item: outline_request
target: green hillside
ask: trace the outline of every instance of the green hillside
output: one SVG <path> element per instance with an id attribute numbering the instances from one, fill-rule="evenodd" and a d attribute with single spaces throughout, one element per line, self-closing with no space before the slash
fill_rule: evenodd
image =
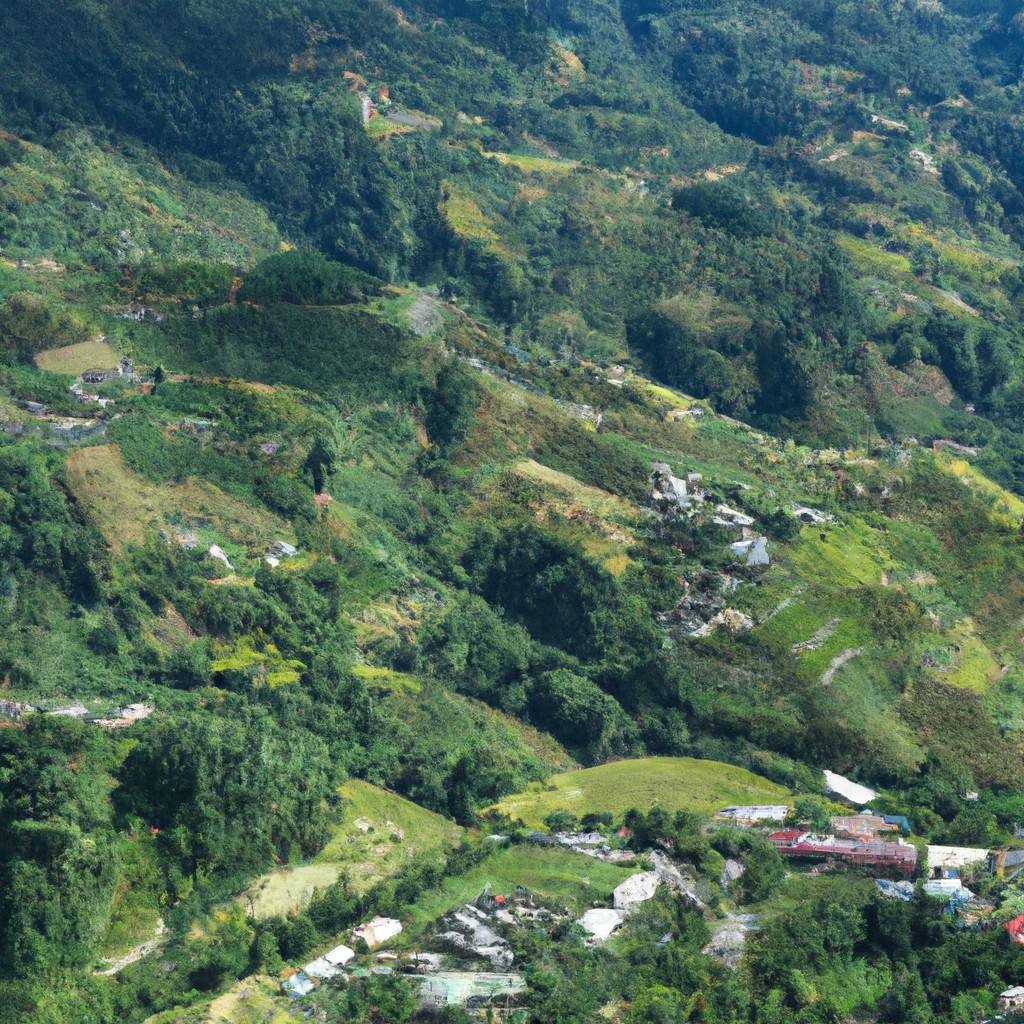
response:
<path id="1" fill-rule="evenodd" d="M 659 807 L 670 813 L 683 810 L 709 816 L 724 806 L 736 804 L 763 804 L 775 801 L 790 803 L 790 791 L 748 771 L 718 762 L 659 757 L 617 762 L 551 777 L 545 785 L 537 784 L 529 791 L 503 800 L 493 806 L 495 810 L 532 826 L 540 826 L 548 815 L 561 810 L 577 818 L 607 812 L 618 818 L 628 809 Z"/>
<path id="2" fill-rule="evenodd" d="M 1024 909 L 1024 889 L 1006 872 L 967 878 L 981 905 L 944 915 L 942 903 L 885 901 L 866 875 L 784 862 L 762 835 L 709 820 L 726 803 L 787 803 L 798 823 L 827 828 L 824 769 L 877 789 L 871 809 L 908 820 L 914 842 L 993 849 L 1017 846 L 1024 823 L 1024 523 L 1022 39 L 1019 12 L 995 0 L 851 4 L 638 0 L 584 4 L 279 2 L 15 0 L 0 16 L 0 1024 L 257 1021 L 287 1013 L 279 982 L 377 913 L 405 921 L 401 952 L 444 946 L 442 915 L 497 889 L 529 910 L 529 925 L 496 918 L 528 988 L 517 1011 L 527 1024 L 963 1022 L 986 1018 L 1021 972 L 1002 924 Z M 524 829 L 586 817 L 616 859 L 626 818 L 641 870 L 654 849 L 673 859 L 700 901 L 657 894 L 605 945 L 588 944 L 575 920 L 635 869 L 525 841 Z M 358 972 L 291 1007 L 327 1020 L 403 1024 L 416 1015 L 415 986 L 359 948 Z"/>

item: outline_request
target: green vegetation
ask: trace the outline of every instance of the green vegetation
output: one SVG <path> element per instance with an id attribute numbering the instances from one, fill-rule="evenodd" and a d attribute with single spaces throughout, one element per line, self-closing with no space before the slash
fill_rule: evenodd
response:
<path id="1" fill-rule="evenodd" d="M 1024 154 L 1018 96 L 1023 54 L 1016 10 L 992 0 L 880 6 L 763 0 L 517 6 L 432 0 L 412 10 L 316 0 L 293 4 L 35 2 L 0 11 L 0 683 L 0 1023 L 283 1021 L 278 978 L 377 912 L 405 920 L 404 948 L 436 941 L 437 917 L 482 893 L 523 891 L 554 917 L 506 933 L 526 983 L 526 1022 L 759 1024 L 863 1021 L 953 1024 L 991 1013 L 998 988 L 1021 979 L 1004 929 L 971 930 L 930 900 L 888 901 L 857 871 L 811 875 L 784 861 L 763 835 L 710 821 L 724 804 L 787 803 L 795 820 L 825 827 L 824 768 L 879 789 L 876 810 L 908 817 L 917 839 L 1000 848 L 1023 827 L 1024 674 L 1019 651 L 1024 605 L 1024 305 Z M 529 829 L 578 825 L 644 855 L 657 848 L 691 874 L 702 908 L 659 891 L 606 945 L 588 946 L 574 920 L 634 870 L 526 840 Z M 399 1024 L 417 1013 L 409 981 L 371 973 L 322 988 L 303 1006 L 331 1019 Z M 979 874 L 970 880 L 998 925 L 1024 908 L 1020 884 Z M 703 949 L 743 911 L 759 915 L 734 971 Z M 114 367 L 126 353 L 138 372 L 71 392 L 81 371 Z M 362 119 L 364 99 L 395 113 Z"/>
<path id="2" fill-rule="evenodd" d="M 528 825 L 538 826 L 552 813 L 562 811 L 580 819 L 589 814 L 608 812 L 617 817 L 632 807 L 659 807 L 670 813 L 681 810 L 707 815 L 729 804 L 760 804 L 790 801 L 788 790 L 748 771 L 728 765 L 685 758 L 660 757 L 618 762 L 552 777 L 546 786 L 536 786 L 530 792 L 505 799 L 494 805 L 497 811 L 522 820 Z"/>

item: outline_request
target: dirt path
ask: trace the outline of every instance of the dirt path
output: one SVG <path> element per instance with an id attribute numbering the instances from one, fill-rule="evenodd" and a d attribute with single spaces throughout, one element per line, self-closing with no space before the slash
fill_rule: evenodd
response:
<path id="1" fill-rule="evenodd" d="M 829 667 L 822 676 L 820 681 L 822 685 L 826 686 L 831 683 L 838 669 L 862 653 L 864 649 L 860 648 L 852 649 L 845 650 L 831 660 Z"/>
<path id="2" fill-rule="evenodd" d="M 420 293 L 407 311 L 414 333 L 420 336 L 425 336 L 431 333 L 440 321 L 444 307 L 438 299 L 426 293 Z"/>
<path id="3" fill-rule="evenodd" d="M 96 976 L 113 976 L 131 964 L 143 958 L 164 944 L 164 937 L 166 930 L 163 918 L 158 918 L 154 937 L 140 944 L 112 964 L 109 968 L 93 971 Z"/>

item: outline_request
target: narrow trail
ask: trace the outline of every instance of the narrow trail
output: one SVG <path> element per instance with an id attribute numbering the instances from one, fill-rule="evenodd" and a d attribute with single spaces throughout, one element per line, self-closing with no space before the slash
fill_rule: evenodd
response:
<path id="1" fill-rule="evenodd" d="M 138 945 L 116 961 L 108 968 L 92 972 L 98 976 L 113 976 L 131 964 L 143 958 L 164 944 L 164 937 L 166 930 L 163 918 L 158 918 L 154 937 Z"/>

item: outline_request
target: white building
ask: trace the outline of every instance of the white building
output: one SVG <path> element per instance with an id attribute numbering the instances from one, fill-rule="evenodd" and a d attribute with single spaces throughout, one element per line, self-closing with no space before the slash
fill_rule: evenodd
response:
<path id="1" fill-rule="evenodd" d="M 376 916 L 369 922 L 354 929 L 353 934 L 354 938 L 362 938 L 370 948 L 387 941 L 400 933 L 403 929 L 401 924 L 398 920 L 386 917 Z"/>

